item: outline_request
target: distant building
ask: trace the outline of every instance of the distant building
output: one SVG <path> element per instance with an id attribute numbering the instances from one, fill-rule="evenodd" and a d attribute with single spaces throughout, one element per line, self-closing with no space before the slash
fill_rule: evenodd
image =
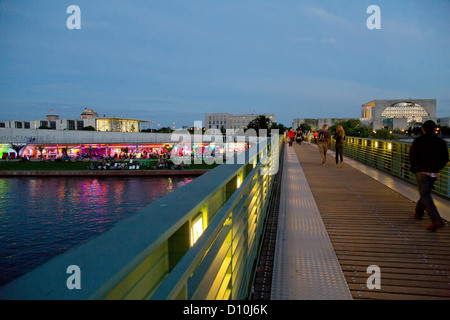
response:
<path id="1" fill-rule="evenodd" d="M 242 129 L 246 128 L 251 121 L 259 117 L 261 115 L 257 114 L 238 115 L 234 115 L 227 113 L 206 113 L 205 116 L 205 129 L 219 129 L 219 131 L 222 127 L 225 129 Z M 266 117 L 269 118 L 272 122 L 276 122 L 276 118 L 275 114 L 262 114 Z"/>
<path id="2" fill-rule="evenodd" d="M 337 122 L 349 120 L 351 118 L 311 118 L 307 119 L 303 118 L 297 118 L 293 120 L 292 127 L 295 131 L 301 124 L 306 124 L 310 126 L 312 130 L 320 130 L 324 124 L 328 124 L 326 125 L 330 126 L 334 125 Z"/>
<path id="3" fill-rule="evenodd" d="M 362 117 L 361 121 L 373 126 L 373 130 L 377 130 L 388 126 L 391 130 L 398 129 L 406 129 L 409 125 L 420 124 L 427 120 L 437 121 L 436 114 L 436 99 L 404 99 L 402 100 L 375 100 L 362 105 L 361 109 Z"/>
<path id="4" fill-rule="evenodd" d="M 143 123 L 152 125 L 153 121 L 126 118 L 108 117 L 101 117 L 93 110 L 85 108 L 78 119 L 62 119 L 57 115 L 47 115 L 45 120 L 22 120 L 0 121 L 0 129 L 4 128 L 25 129 L 36 129 L 43 128 L 55 130 L 85 130 L 86 127 L 91 127 L 97 131 L 120 132 L 140 132 Z"/>
<path id="5" fill-rule="evenodd" d="M 441 118 L 438 118 L 437 120 L 437 124 L 438 124 L 442 127 L 447 126 L 445 127 L 450 127 L 450 117 L 445 117 Z"/>

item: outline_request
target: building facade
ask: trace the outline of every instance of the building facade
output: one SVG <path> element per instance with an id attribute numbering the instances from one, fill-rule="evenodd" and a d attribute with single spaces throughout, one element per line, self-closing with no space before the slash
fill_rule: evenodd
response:
<path id="1" fill-rule="evenodd" d="M 108 117 L 101 117 L 93 110 L 85 108 L 85 109 L 78 119 L 62 119 L 57 115 L 47 115 L 45 119 L 35 120 L 22 120 L 0 121 L 0 129 L 5 129 L 9 128 L 18 129 L 40 129 L 63 130 L 84 130 L 88 127 L 92 127 L 95 131 L 122 132 L 140 132 L 143 123 L 152 125 L 153 121 L 124 118 Z"/>
<path id="2" fill-rule="evenodd" d="M 437 121 L 436 114 L 436 99 L 404 99 L 400 100 L 374 100 L 361 106 L 362 121 L 373 126 L 373 130 L 377 130 L 387 126 L 393 129 L 405 129 L 409 126 L 416 124 L 420 124 L 427 120 Z"/>
<path id="3" fill-rule="evenodd" d="M 225 129 L 245 129 L 251 121 L 259 117 L 261 115 L 257 114 L 238 115 L 234 115 L 227 113 L 206 113 L 205 116 L 205 129 L 219 129 L 219 131 L 222 127 Z M 272 123 L 276 122 L 276 118 L 275 114 L 262 114 L 266 117 L 270 119 Z"/>
<path id="4" fill-rule="evenodd" d="M 437 120 L 437 124 L 438 124 L 443 127 L 446 126 L 446 127 L 450 127 L 450 117 L 441 117 L 443 118 L 438 118 Z"/>

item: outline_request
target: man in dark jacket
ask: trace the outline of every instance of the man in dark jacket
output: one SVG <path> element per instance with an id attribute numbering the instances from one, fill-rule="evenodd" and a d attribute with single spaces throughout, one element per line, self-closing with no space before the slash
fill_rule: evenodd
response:
<path id="1" fill-rule="evenodd" d="M 420 196 L 415 209 L 415 218 L 421 220 L 426 210 L 432 222 L 426 229 L 434 231 L 444 226 L 444 222 L 440 216 L 431 196 L 432 189 L 441 169 L 444 168 L 449 160 L 448 150 L 446 142 L 434 134 L 436 124 L 430 120 L 425 122 L 422 126 L 423 135 L 414 140 L 410 149 L 409 155 L 411 172 L 415 173 Z"/>

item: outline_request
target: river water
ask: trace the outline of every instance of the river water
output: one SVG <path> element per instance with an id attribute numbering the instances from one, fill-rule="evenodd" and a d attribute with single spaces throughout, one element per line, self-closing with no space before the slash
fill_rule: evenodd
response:
<path id="1" fill-rule="evenodd" d="M 176 189 L 191 182 L 195 177 L 122 177 L 34 177 L 0 178 L 0 286 L 5 284 L 31 270 L 63 252 L 74 245 L 81 243 L 111 228 L 119 221 L 135 213 L 136 211 Z"/>

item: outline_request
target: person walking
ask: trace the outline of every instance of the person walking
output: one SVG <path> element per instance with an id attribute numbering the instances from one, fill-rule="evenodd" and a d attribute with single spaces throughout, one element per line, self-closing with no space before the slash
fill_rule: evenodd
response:
<path id="1" fill-rule="evenodd" d="M 327 152 L 329 148 L 331 145 L 331 135 L 328 131 L 328 126 L 329 125 L 325 124 L 321 127 L 323 128 L 318 132 L 317 143 L 322 162 L 322 166 L 326 166 L 326 158 Z"/>
<path id="2" fill-rule="evenodd" d="M 291 130 L 290 128 L 290 130 L 288 134 L 289 140 L 289 146 L 292 146 L 293 141 L 295 137 L 295 133 L 292 128 Z"/>
<path id="3" fill-rule="evenodd" d="M 304 138 L 303 131 L 299 130 L 297 130 L 296 135 L 296 141 L 298 145 L 302 145 L 301 144 Z"/>
<path id="4" fill-rule="evenodd" d="M 335 142 L 335 158 L 336 164 L 338 167 L 342 167 L 343 163 L 343 156 L 344 142 L 346 138 L 345 133 L 345 131 L 341 125 L 336 126 L 336 132 L 334 136 Z"/>
<path id="5" fill-rule="evenodd" d="M 414 140 L 409 151 L 410 169 L 416 176 L 417 184 L 420 197 L 416 205 L 415 212 L 415 218 L 421 220 L 426 211 L 431 220 L 431 224 L 426 228 L 432 232 L 443 227 L 444 223 L 434 203 L 431 195 L 432 189 L 441 169 L 444 168 L 449 160 L 448 150 L 446 142 L 434 133 L 436 126 L 433 121 L 429 120 L 422 124 L 422 135 Z"/>
<path id="6" fill-rule="evenodd" d="M 317 143 L 318 131 L 316 130 L 315 129 L 313 133 L 314 141 L 317 145 Z"/>

